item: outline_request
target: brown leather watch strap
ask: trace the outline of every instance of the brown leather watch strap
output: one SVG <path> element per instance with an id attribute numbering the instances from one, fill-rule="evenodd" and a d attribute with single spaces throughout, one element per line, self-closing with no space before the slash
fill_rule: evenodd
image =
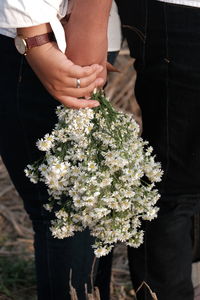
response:
<path id="1" fill-rule="evenodd" d="M 34 47 L 40 46 L 52 41 L 55 41 L 55 37 L 53 32 L 51 32 L 43 34 L 28 38 L 24 39 L 26 40 L 27 47 L 27 51 L 28 50 Z"/>

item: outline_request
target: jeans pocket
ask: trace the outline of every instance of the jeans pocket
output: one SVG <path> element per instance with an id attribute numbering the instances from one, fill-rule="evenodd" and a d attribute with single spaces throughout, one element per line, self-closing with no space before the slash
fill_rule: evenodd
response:
<path id="1" fill-rule="evenodd" d="M 142 68 L 145 63 L 145 49 L 147 33 L 148 13 L 148 0 L 136 0 L 134 1 L 130 0 L 123 4 L 119 4 L 119 10 L 121 18 L 122 24 L 122 28 L 124 36 L 127 40 L 129 47 L 131 56 L 136 59 L 136 63 Z"/>

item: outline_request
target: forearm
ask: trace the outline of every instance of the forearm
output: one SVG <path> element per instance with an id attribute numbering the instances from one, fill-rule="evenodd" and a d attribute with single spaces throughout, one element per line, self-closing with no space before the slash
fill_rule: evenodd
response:
<path id="1" fill-rule="evenodd" d="M 26 57 L 29 64 L 48 92 L 56 99 L 68 107 L 77 108 L 94 107 L 100 104 L 96 101 L 88 100 L 78 100 L 78 98 L 88 97 L 96 87 L 101 86 L 103 81 L 99 76 L 99 74 L 103 68 L 97 65 L 83 68 L 73 63 L 72 61 L 68 60 L 65 54 L 59 50 L 57 44 L 50 41 L 45 44 L 28 49 Z M 17 33 L 22 35 L 26 38 L 44 34 L 51 31 L 51 27 L 48 22 L 38 26 L 26 27 L 17 29 Z M 77 79 L 80 79 L 81 83 L 79 88 L 77 88 Z"/>
<path id="2" fill-rule="evenodd" d="M 91 32 L 97 32 L 97 30 L 99 35 L 107 33 L 108 21 L 110 13 L 111 8 L 112 0 L 75 0 L 74 8 L 73 13 L 74 17 L 78 20 L 79 18 L 82 22 L 82 26 L 83 24 L 85 29 L 86 28 Z"/>
<path id="3" fill-rule="evenodd" d="M 71 17 L 69 21 L 65 26 L 66 37 L 67 41 L 67 56 L 71 59 L 77 63 L 82 65 L 86 65 L 94 63 L 99 63 L 106 58 L 105 57 L 107 50 L 107 33 L 108 23 L 112 1 L 110 0 L 75 0 L 75 2 Z"/>

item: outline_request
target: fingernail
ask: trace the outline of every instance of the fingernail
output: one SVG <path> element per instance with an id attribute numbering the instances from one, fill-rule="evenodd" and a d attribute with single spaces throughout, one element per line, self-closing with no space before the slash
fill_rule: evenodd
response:
<path id="1" fill-rule="evenodd" d="M 98 102 L 97 102 L 93 104 L 93 107 L 97 107 L 101 104 Z"/>

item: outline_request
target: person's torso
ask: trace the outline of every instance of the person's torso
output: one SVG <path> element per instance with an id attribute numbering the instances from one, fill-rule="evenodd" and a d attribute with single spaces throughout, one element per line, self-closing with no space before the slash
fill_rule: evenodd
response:
<path id="1" fill-rule="evenodd" d="M 121 36 L 121 26 L 117 8 L 115 1 L 113 0 L 112 8 L 111 10 L 108 29 L 109 51 L 118 51 L 120 50 L 122 37 Z M 68 0 L 44 0 L 45 3 L 49 5 L 50 8 L 55 10 L 57 14 L 57 19 L 62 19 L 66 13 L 66 9 L 70 8 L 70 4 L 68 8 Z M 16 28 L 12 28 L 11 24 L 9 29 L 7 25 L 5 28 L 0 27 L 0 34 L 10 37 L 14 38 L 16 35 Z M 33 16 L 38 10 L 38 2 L 36 2 L 31 4 L 31 12 Z M 20 10 L 22 10 L 21 6 L 22 6 L 24 0 L 20 1 L 15 4 L 15 9 L 17 10 L 19 5 Z M 5 16 L 2 16 L 2 18 L 10 18 L 8 17 L 5 12 Z M 6 23 L 9 23 L 9 20 L 6 20 Z M 35 21 L 33 18 L 33 25 Z M 26 7 L 23 8 L 27 11 Z M 59 35 L 59 31 L 57 34 Z M 12 21 L 10 22 L 13 22 L 13 18 Z"/>

